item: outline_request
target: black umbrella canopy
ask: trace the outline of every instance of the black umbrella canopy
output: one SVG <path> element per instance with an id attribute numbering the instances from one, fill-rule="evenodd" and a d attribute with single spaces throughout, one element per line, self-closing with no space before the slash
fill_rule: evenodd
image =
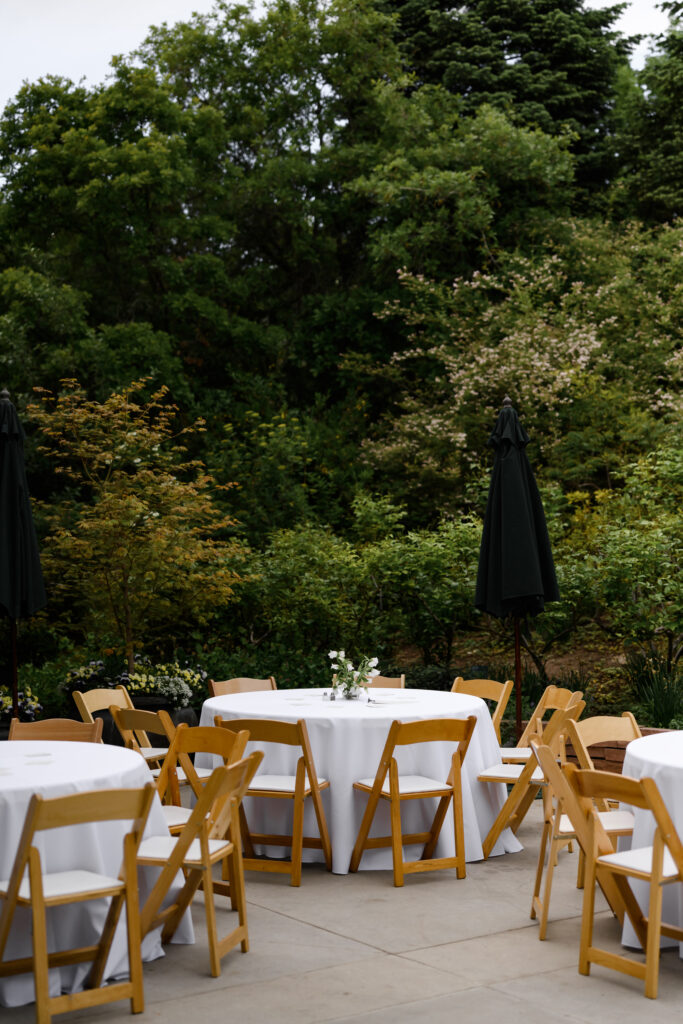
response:
<path id="1" fill-rule="evenodd" d="M 529 439 L 510 401 L 507 397 L 489 441 L 495 454 L 481 544 L 475 599 L 475 607 L 497 617 L 535 615 L 542 611 L 546 602 L 560 599 L 542 502 L 526 452 Z"/>
<path id="2" fill-rule="evenodd" d="M 4 612 L 12 620 L 13 713 L 17 715 L 16 672 L 16 619 L 29 617 L 46 604 L 46 595 L 39 555 L 37 538 L 31 510 L 24 459 L 24 431 L 7 391 L 3 390 L 0 394 L 0 614 Z"/>
<path id="3" fill-rule="evenodd" d="M 560 599 L 542 502 L 526 452 L 529 439 L 510 400 L 507 396 L 489 441 L 495 454 L 481 543 L 474 607 L 502 619 L 509 616 L 514 619 L 516 648 L 517 732 L 521 730 L 521 667 L 519 647 L 519 619 L 543 611 L 546 602 Z"/>

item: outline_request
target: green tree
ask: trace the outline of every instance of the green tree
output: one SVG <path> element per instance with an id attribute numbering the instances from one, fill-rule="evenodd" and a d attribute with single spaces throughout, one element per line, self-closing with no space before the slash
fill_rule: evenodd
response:
<path id="1" fill-rule="evenodd" d="M 628 215 L 635 214 L 649 222 L 672 221 L 683 213 L 683 149 L 681 143 L 683 132 L 683 114 L 681 110 L 680 93 L 683 70 L 683 5 L 679 2 L 663 2 L 659 6 L 670 15 L 669 31 L 658 36 L 656 50 L 646 61 L 643 70 L 635 74 L 635 83 L 625 83 L 619 105 L 619 142 L 622 170 L 611 197 L 615 212 Z"/>
<path id="2" fill-rule="evenodd" d="M 417 84 L 439 84 L 460 98 L 463 113 L 472 113 L 486 103 L 506 110 L 523 124 L 538 128 L 549 135 L 572 133 L 579 188 L 598 196 L 615 171 L 612 116 L 618 67 L 625 65 L 631 42 L 620 37 L 613 27 L 623 5 L 589 10 L 581 0 L 469 0 L 456 6 L 432 0 L 381 0 L 382 9 L 398 15 L 396 34 L 408 70 L 414 74 Z"/>
<path id="3" fill-rule="evenodd" d="M 174 429 L 177 409 L 166 401 L 166 388 L 160 388 L 144 400 L 142 380 L 102 402 L 89 401 L 75 381 L 66 381 L 61 395 L 43 394 L 27 412 L 42 432 L 41 450 L 71 482 L 71 494 L 42 507 L 49 529 L 42 552 L 52 601 L 63 608 L 63 626 L 85 633 L 93 632 L 102 647 L 114 640 L 125 654 L 129 669 L 133 670 L 135 652 L 145 646 L 170 641 L 174 631 L 194 623 L 206 623 L 230 600 L 239 577 L 234 567 L 239 548 L 229 537 L 230 519 L 219 512 L 213 499 L 215 485 L 198 461 L 188 460 L 183 440 L 200 427 Z"/>
<path id="4" fill-rule="evenodd" d="M 369 225 L 370 253 L 376 268 L 390 279 L 398 268 L 442 280 L 452 280 L 454 274 L 470 275 L 472 271 L 488 264 L 494 252 L 508 247 L 528 251 L 548 242 L 557 233 L 562 215 L 568 212 L 573 166 L 564 144 L 538 131 L 515 127 L 502 112 L 483 106 L 474 117 L 461 118 L 457 101 L 441 88 L 424 88 L 408 96 L 394 85 L 379 85 L 376 93 L 383 112 L 372 171 L 352 183 L 351 189 L 372 201 L 372 214 Z"/>
<path id="5" fill-rule="evenodd" d="M 412 515 L 438 517 L 440 512 L 460 510 L 463 500 L 482 503 L 482 468 L 487 439 L 504 395 L 510 393 L 531 437 L 536 467 L 567 490 L 610 488 L 625 465 L 652 447 L 653 441 L 680 415 L 681 273 L 680 228 L 669 228 L 654 234 L 632 226 L 621 232 L 580 222 L 569 226 L 566 242 L 541 260 L 505 254 L 495 272 L 458 279 L 450 287 L 413 274 L 401 275 L 406 297 L 385 309 L 388 318 L 400 317 L 411 333 L 411 346 L 395 355 L 386 368 L 373 368 L 393 383 L 394 407 L 371 431 L 363 450 L 383 481 L 391 481 L 392 494 L 407 502 Z"/>

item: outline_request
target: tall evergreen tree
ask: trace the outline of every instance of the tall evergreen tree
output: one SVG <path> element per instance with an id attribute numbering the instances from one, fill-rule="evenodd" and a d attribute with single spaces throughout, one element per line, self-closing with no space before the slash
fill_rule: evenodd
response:
<path id="1" fill-rule="evenodd" d="M 648 58 L 642 71 L 635 73 L 635 82 L 625 82 L 619 107 L 619 143 L 622 167 L 622 173 L 613 191 L 613 204 L 616 211 L 626 216 L 636 215 L 649 222 L 672 221 L 683 214 L 683 106 L 681 101 L 683 80 L 683 2 L 664 2 L 659 6 L 670 15 L 669 30 L 657 37 L 656 52 Z"/>
<path id="2" fill-rule="evenodd" d="M 470 113 L 486 103 L 504 108 L 523 124 L 538 127 L 548 134 L 573 133 L 572 149 L 577 159 L 577 185 L 582 193 L 596 195 L 614 175 L 615 162 L 611 136 L 616 72 L 626 60 L 631 43 L 612 28 L 625 3 L 599 10 L 585 8 L 583 0 L 467 0 L 455 6 L 445 0 L 378 0 L 382 9 L 398 15 L 396 33 L 408 70 L 413 73 L 417 84 L 439 84 L 460 97 L 463 112 Z"/>

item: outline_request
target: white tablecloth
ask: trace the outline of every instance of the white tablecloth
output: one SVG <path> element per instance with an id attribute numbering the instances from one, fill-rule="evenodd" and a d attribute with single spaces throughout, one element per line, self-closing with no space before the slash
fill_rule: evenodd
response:
<path id="1" fill-rule="evenodd" d="M 449 692 L 377 689 L 370 696 L 380 704 L 369 704 L 361 700 L 323 701 L 323 690 L 309 689 L 254 692 L 210 698 L 203 706 L 200 725 L 212 725 L 217 714 L 225 719 L 258 718 L 295 722 L 305 718 L 318 777 L 330 780 L 330 788 L 322 794 L 332 844 L 334 873 L 346 874 L 367 796 L 352 789 L 354 780 L 375 776 L 391 722 L 476 715 L 477 722 L 464 763 L 462 779 L 466 856 L 468 862 L 483 859 L 482 844 L 506 796 L 504 785 L 478 783 L 477 774 L 500 761 L 499 747 L 487 705 L 479 698 Z M 446 780 L 451 764 L 452 746 L 441 743 L 423 743 L 399 748 L 396 754 L 400 772 Z M 248 819 L 255 831 L 283 834 L 291 830 L 291 807 L 288 801 L 259 798 L 244 803 Z M 265 754 L 261 772 L 293 775 L 298 755 L 296 749 L 274 744 L 250 744 L 246 750 L 263 749 Z M 402 808 L 403 830 L 408 833 L 427 829 L 435 812 L 436 800 L 407 801 Z M 435 856 L 453 856 L 454 846 L 452 812 L 448 811 Z M 365 851 L 360 868 L 391 868 L 391 849 Z M 370 835 L 390 835 L 388 801 L 381 801 Z M 507 828 L 494 848 L 493 855 L 522 850 L 521 844 Z M 312 806 L 306 806 L 305 835 L 318 835 Z M 304 850 L 305 860 L 323 859 L 320 851 Z M 411 847 L 406 856 L 419 856 L 419 848 Z M 210 766 L 210 760 L 197 761 L 204 767 Z"/>
<path id="2" fill-rule="evenodd" d="M 9 879 L 31 796 L 36 792 L 47 798 L 106 788 L 140 788 L 152 779 L 149 769 L 138 753 L 121 747 L 88 743 L 28 741 L 0 742 L 0 879 Z M 121 868 L 124 835 L 130 826 L 124 821 L 95 823 L 58 829 L 38 834 L 36 845 L 39 849 L 44 870 L 57 871 L 78 867 L 115 877 Z M 77 945 L 88 945 L 98 940 L 110 901 L 101 899 L 49 909 L 48 914 L 48 942 L 50 951 Z M 29 909 L 20 907 L 15 912 L 14 922 L 4 959 L 32 955 Z M 0 1005 L 16 1006 L 31 1002 L 35 996 L 32 974 L 0 978 Z M 57 968 L 50 971 L 50 995 L 76 991 L 82 986 L 89 964 L 68 968 Z M 115 936 L 105 974 L 106 979 L 127 974 L 128 964 L 124 911 Z M 145 835 L 168 835 L 168 830 L 160 802 L 156 799 L 152 806 Z M 164 955 L 158 929 L 145 937 L 142 946 L 143 959 L 149 961 Z M 140 901 L 144 901 L 158 870 L 146 868 L 139 873 Z M 193 942 L 191 918 L 187 914 L 175 937 L 177 942 Z"/>
<path id="3" fill-rule="evenodd" d="M 637 779 L 647 777 L 652 778 L 656 783 L 679 835 L 683 836 L 683 731 L 673 731 L 647 736 L 631 741 L 626 748 L 623 770 L 623 774 Z M 669 885 L 663 887 L 663 905 L 662 920 L 669 923 L 683 925 L 683 885 Z M 649 812 L 635 809 L 634 831 L 631 844 L 633 848 L 648 846 L 652 844 L 654 832 L 654 819 Z M 629 880 L 642 909 L 648 913 L 649 886 L 645 883 Z M 623 931 L 622 940 L 625 945 L 635 947 L 640 946 L 630 923 L 626 920 Z M 677 944 L 674 940 L 664 938 L 661 946 L 673 946 Z M 683 943 L 679 949 L 683 958 Z"/>

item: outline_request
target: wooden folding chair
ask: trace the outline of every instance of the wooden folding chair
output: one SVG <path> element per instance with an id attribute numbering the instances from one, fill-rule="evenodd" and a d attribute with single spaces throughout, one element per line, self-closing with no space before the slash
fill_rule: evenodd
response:
<path id="1" fill-rule="evenodd" d="M 547 746 L 532 740 L 537 761 L 540 765 L 572 829 L 572 833 L 584 855 L 591 847 L 594 835 L 599 854 L 610 854 L 614 852 L 614 843 L 603 827 L 603 815 L 598 813 L 592 833 L 590 825 L 597 807 L 591 799 L 581 797 L 577 792 L 575 782 L 578 769 L 572 764 L 558 765 L 555 753 Z M 610 907 L 622 926 L 627 915 L 638 939 L 644 946 L 648 925 L 626 879 L 612 876 L 599 868 L 595 877 Z M 536 888 L 540 893 L 540 875 L 537 874 Z M 546 837 L 541 842 L 548 842 Z"/>
<path id="2" fill-rule="evenodd" d="M 465 680 L 461 677 L 456 677 L 450 692 L 468 694 L 494 703 L 495 707 L 491 715 L 499 745 L 501 743 L 500 724 L 515 683 L 511 679 L 503 683 L 495 680 L 485 679 L 473 679 Z"/>
<path id="3" fill-rule="evenodd" d="M 515 747 L 501 747 L 501 760 L 505 763 L 523 763 L 532 758 L 532 753 L 529 745 L 531 737 L 535 736 L 542 742 L 543 731 L 545 727 L 545 715 L 556 710 L 565 710 L 582 700 L 584 694 L 580 691 L 575 691 L 550 684 L 546 688 L 534 710 L 531 714 L 527 725 Z"/>
<path id="4" fill-rule="evenodd" d="M 143 841 L 138 852 L 138 864 L 161 866 L 161 872 L 141 911 L 141 932 L 143 936 L 161 924 L 163 944 L 170 941 L 199 887 L 203 887 L 210 958 L 210 967 L 213 978 L 220 975 L 222 957 L 239 943 L 243 952 L 247 952 L 249 947 L 246 903 L 240 835 L 239 808 L 242 799 L 263 757 L 259 751 L 232 765 L 216 767 L 204 786 L 188 821 L 179 836 L 152 837 Z M 230 862 L 231 902 L 238 915 L 238 925 L 221 939 L 217 933 L 212 865 L 227 858 Z M 179 870 L 185 872 L 185 883 L 172 904 L 162 909 L 162 904 Z"/>
<path id="5" fill-rule="evenodd" d="M 75 720 L 61 719 L 45 719 L 32 722 L 22 722 L 17 719 L 11 719 L 8 740 L 62 741 L 102 743 L 103 723 L 101 719 L 90 724 Z"/>
<path id="6" fill-rule="evenodd" d="M 368 801 L 353 851 L 349 869 L 351 873 L 357 871 L 364 850 L 392 846 L 394 885 L 400 888 L 404 883 L 404 874 L 451 868 L 456 868 L 457 878 L 465 878 L 466 869 L 461 780 L 461 769 L 476 722 L 475 715 L 464 719 L 435 719 L 406 723 L 395 721 L 391 725 L 375 778 L 354 782 L 354 789 L 367 793 Z M 458 744 L 451 757 L 451 768 L 446 781 L 412 775 L 400 776 L 394 754 L 396 747 L 425 742 L 442 742 Z M 401 828 L 401 800 L 438 798 L 438 805 L 429 831 L 404 835 Z M 453 805 L 455 856 L 434 858 L 433 854 L 451 801 Z M 370 838 L 369 833 L 380 799 L 389 800 L 391 808 L 391 836 Z M 403 862 L 403 844 L 424 843 L 421 860 L 409 862 Z"/>
<path id="7" fill-rule="evenodd" d="M 204 784 L 211 773 L 211 769 L 196 769 L 190 756 L 201 752 L 221 758 L 226 766 L 242 759 L 249 737 L 246 731 L 235 733 L 212 726 L 189 727 L 186 723 L 181 723 L 176 730 L 156 781 L 157 790 L 160 796 L 170 834 L 180 833 L 191 815 L 192 809 L 181 805 L 179 787 L 180 781 L 189 784 L 196 799 L 201 796 Z"/>
<path id="8" fill-rule="evenodd" d="M 634 715 L 627 710 L 620 716 L 595 716 L 575 722 L 568 723 L 567 734 L 567 739 L 572 745 L 580 767 L 584 769 L 594 770 L 594 766 L 589 749 L 597 744 L 604 744 L 616 742 L 626 744 L 635 739 L 643 737 Z"/>
<path id="9" fill-rule="evenodd" d="M 405 674 L 402 674 L 397 677 L 389 677 L 380 675 L 373 677 L 368 686 L 374 688 L 405 688 Z"/>
<path id="10" fill-rule="evenodd" d="M 277 689 L 275 678 L 272 675 L 265 679 L 260 679 L 244 677 L 238 677 L 221 681 L 209 680 L 209 689 L 212 697 L 245 692 L 253 692 L 273 690 Z"/>
<path id="11" fill-rule="evenodd" d="M 125 709 L 134 710 L 134 705 L 125 686 L 120 684 L 112 688 L 98 688 L 87 691 L 73 691 L 72 696 L 83 721 L 93 723 L 95 714 L 104 711 L 110 711 L 112 705 Z M 137 730 L 136 735 L 139 751 L 149 763 L 158 766 L 166 751 L 165 747 L 153 747 L 144 730 Z"/>
<path id="12" fill-rule="evenodd" d="M 655 828 L 652 846 L 607 853 L 600 852 L 598 811 L 594 808 L 589 822 L 590 842 L 586 851 L 586 869 L 579 964 L 579 972 L 588 976 L 592 962 L 645 981 L 645 996 L 653 999 L 657 997 L 661 935 L 683 942 L 683 927 L 662 923 L 663 886 L 683 882 L 683 846 L 656 784 L 651 778 L 637 780 L 613 773 L 578 769 L 573 776 L 573 786 L 580 796 L 593 802 L 615 800 L 635 808 L 648 811 L 654 816 Z M 593 927 L 595 884 L 599 872 L 624 880 L 631 878 L 650 883 L 644 964 L 593 945 Z"/>
<path id="13" fill-rule="evenodd" d="M 109 710 L 126 747 L 136 751 L 149 763 L 157 762 L 161 763 L 166 755 L 171 742 L 175 734 L 176 728 L 168 712 L 162 709 L 157 712 L 138 710 L 134 708 L 123 708 L 112 704 Z M 148 752 L 146 755 L 138 737 L 142 734 L 148 739 L 150 734 L 163 737 L 167 745 L 147 748 Z"/>
<path id="14" fill-rule="evenodd" d="M 576 840 L 579 847 L 579 866 L 576 887 L 583 888 L 584 844 L 586 838 L 577 835 L 575 824 L 576 813 L 570 815 L 565 807 L 567 785 L 556 759 L 547 747 L 541 745 L 532 737 L 531 745 L 548 784 L 543 790 L 544 812 L 544 824 L 541 838 L 530 917 L 539 920 L 539 939 L 544 940 L 546 936 L 553 875 L 560 849 Z M 618 837 L 630 835 L 633 829 L 634 815 L 628 810 L 605 808 L 599 811 L 600 823 L 612 846 Z M 545 883 L 541 897 L 544 867 L 545 865 Z M 576 804 L 575 797 L 569 795 L 571 804 Z M 574 723 L 570 720 L 568 724 L 568 732 Z"/>
<path id="15" fill-rule="evenodd" d="M 511 785 L 510 791 L 483 844 L 484 859 L 488 858 L 503 830 L 508 827 L 516 832 L 542 786 L 546 785 L 544 774 L 533 756 L 523 764 L 502 762 L 487 769 L 478 775 L 478 780 L 482 782 Z M 580 716 L 586 704 L 581 700 L 564 709 L 558 709 L 554 711 L 543 732 L 543 742 L 551 748 L 557 757 L 561 755 L 567 719 Z"/>
<path id="16" fill-rule="evenodd" d="M 53 1015 L 129 997 L 132 1014 L 144 1011 L 136 857 L 155 792 L 151 782 L 144 789 L 101 790 L 51 799 L 35 794 L 31 799 L 10 879 L 0 882 L 0 977 L 31 972 L 34 976 L 37 1024 L 47 1024 Z M 118 877 L 114 878 L 76 867 L 56 872 L 44 872 L 39 849 L 44 843 L 35 841 L 39 833 L 66 826 L 116 820 L 132 821 L 131 827 L 123 840 L 123 862 Z M 101 898 L 112 898 L 98 944 L 48 953 L 47 910 L 52 907 Z M 124 902 L 126 908 L 130 980 L 101 985 L 112 941 Z M 31 908 L 33 956 L 9 961 L 2 961 L 16 906 Z M 49 968 L 92 962 L 84 992 L 49 997 Z"/>
<path id="17" fill-rule="evenodd" d="M 247 730 L 251 741 L 257 743 L 277 743 L 299 748 L 301 752 L 294 775 L 259 774 L 253 781 L 246 796 L 291 800 L 293 804 L 293 823 L 291 836 L 251 832 L 243 810 L 241 820 L 245 854 L 244 869 L 289 874 L 291 886 L 300 886 L 301 880 L 303 847 L 323 850 L 327 870 L 332 870 L 332 850 L 321 795 L 322 791 L 329 787 L 329 781 L 318 778 L 305 721 L 300 719 L 296 724 L 264 719 L 223 720 L 217 715 L 214 724 L 232 731 Z M 320 837 L 303 836 L 304 802 L 309 796 L 312 800 Z M 291 848 L 291 858 L 287 860 L 255 857 L 254 844 Z"/>

